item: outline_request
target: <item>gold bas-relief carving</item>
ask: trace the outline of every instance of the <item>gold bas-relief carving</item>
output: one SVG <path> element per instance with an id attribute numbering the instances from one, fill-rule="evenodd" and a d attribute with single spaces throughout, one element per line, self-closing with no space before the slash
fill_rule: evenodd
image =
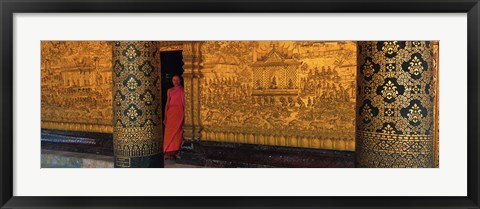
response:
<path id="1" fill-rule="evenodd" d="M 273 41 L 206 41 L 200 47 L 201 60 L 200 61 L 201 71 L 199 90 L 200 88 L 200 109 L 202 130 L 201 140 L 258 144 L 353 151 L 355 143 L 356 54 L 356 42 Z M 187 99 L 189 96 L 186 90 L 186 103 L 191 102 Z M 187 90 L 189 84 L 187 80 L 185 84 Z M 189 112 L 186 116 L 191 117 Z"/>
<path id="2" fill-rule="evenodd" d="M 156 42 L 158 47 L 161 52 L 168 51 L 179 51 L 183 50 L 183 47 L 184 41 L 159 41 L 161 42 Z"/>
<path id="3" fill-rule="evenodd" d="M 90 41 L 42 41 L 41 44 L 41 112 L 42 128 L 51 129 L 112 133 L 112 127 L 112 42 Z"/>

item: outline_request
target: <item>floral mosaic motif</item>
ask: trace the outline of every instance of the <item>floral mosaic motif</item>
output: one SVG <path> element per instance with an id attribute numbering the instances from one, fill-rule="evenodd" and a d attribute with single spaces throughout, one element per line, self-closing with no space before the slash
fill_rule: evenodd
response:
<path id="1" fill-rule="evenodd" d="M 122 94 L 121 91 L 116 91 L 114 98 L 115 104 L 118 106 L 120 106 L 123 100 L 124 101 L 125 99 L 125 95 Z"/>
<path id="2" fill-rule="evenodd" d="M 370 123 L 373 118 L 374 117 L 378 115 L 378 108 L 374 107 L 371 105 L 371 101 L 367 100 L 366 100 L 362 106 L 361 109 L 361 116 L 363 120 L 364 123 Z"/>
<path id="3" fill-rule="evenodd" d="M 392 58 L 396 56 L 401 48 L 402 50 L 405 46 L 405 42 L 393 41 L 384 41 L 382 42 L 378 42 L 377 44 L 377 48 L 378 50 L 383 52 L 385 57 Z"/>
<path id="4" fill-rule="evenodd" d="M 399 44 L 398 46 L 397 41 L 392 41 L 390 42 L 384 42 L 382 49 L 382 51 L 385 51 L 386 53 L 391 55 L 392 54 L 397 52 L 399 47 Z"/>
<path id="5" fill-rule="evenodd" d="M 397 82 L 396 78 L 390 78 L 386 79 L 383 85 L 378 87 L 376 93 L 384 98 L 384 101 L 390 103 L 394 102 L 398 95 L 403 94 L 404 92 L 404 86 L 399 85 Z"/>
<path id="6" fill-rule="evenodd" d="M 127 97 L 129 103 L 133 103 L 136 102 L 137 98 L 137 94 L 135 93 L 130 93 Z"/>
<path id="7" fill-rule="evenodd" d="M 385 116 L 391 117 L 395 115 L 395 110 L 392 108 L 386 108 L 384 113 L 384 117 Z"/>
<path id="8" fill-rule="evenodd" d="M 422 57 L 419 53 L 414 53 L 416 54 L 413 54 L 411 59 L 407 62 L 403 63 L 402 66 L 403 70 L 411 74 L 411 78 L 415 79 L 419 79 L 421 78 L 423 73 L 428 69 L 428 65 L 427 62 L 424 61 Z"/>
<path id="9" fill-rule="evenodd" d="M 118 117 L 122 116 L 122 111 L 120 110 L 116 110 L 115 112 L 115 116 Z"/>
<path id="10" fill-rule="evenodd" d="M 364 94 L 367 95 L 371 93 L 372 91 L 372 87 L 365 87 L 364 90 Z M 361 89 L 359 88 L 358 88 L 359 90 Z"/>
<path id="11" fill-rule="evenodd" d="M 128 117 L 130 120 L 131 121 L 136 121 L 138 117 L 142 115 L 142 111 L 135 105 L 134 104 L 130 104 L 128 108 L 124 111 L 124 115 Z"/>
<path id="12" fill-rule="evenodd" d="M 134 73 L 134 72 L 136 69 L 134 65 L 130 65 L 128 66 L 128 70 L 130 73 Z"/>
<path id="13" fill-rule="evenodd" d="M 410 73 L 417 76 L 422 73 L 423 69 L 422 64 L 421 66 L 422 62 L 415 56 L 413 60 L 409 63 L 409 65 L 408 69 Z"/>
<path id="14" fill-rule="evenodd" d="M 382 131 L 384 133 L 388 133 L 392 134 L 396 132 L 395 131 L 390 125 L 389 123 Z"/>
<path id="15" fill-rule="evenodd" d="M 423 86 L 419 84 L 417 85 L 411 85 L 407 87 L 407 93 L 408 91 L 411 95 L 420 94 L 426 93 L 422 87 Z"/>
<path id="16" fill-rule="evenodd" d="M 370 58 L 367 58 L 365 62 L 362 66 L 362 72 L 364 76 L 365 80 L 369 81 L 370 80 L 371 80 L 373 75 L 378 72 L 380 68 L 379 65 L 373 62 L 372 61 Z"/>
<path id="17" fill-rule="evenodd" d="M 151 76 L 150 75 L 154 69 L 154 67 L 152 66 L 150 61 L 146 61 L 141 65 L 140 66 L 140 71 L 144 73 L 146 77 L 147 76 Z"/>
<path id="18" fill-rule="evenodd" d="M 153 82 L 149 80 L 145 81 L 144 84 L 145 88 L 150 89 L 148 88 L 153 88 L 159 85 L 157 84 L 159 80 L 157 77 Z"/>
<path id="19" fill-rule="evenodd" d="M 145 93 L 141 95 L 140 99 L 145 102 L 146 105 L 152 105 L 154 101 L 155 96 L 150 92 L 152 91 L 146 91 Z"/>
<path id="20" fill-rule="evenodd" d="M 416 126 L 420 125 L 422 121 L 423 118 L 426 117 L 427 113 L 427 109 L 423 107 L 420 101 L 418 100 L 412 100 L 409 106 L 405 108 L 402 108 L 401 112 L 402 116 L 408 120 L 411 125 Z"/>
<path id="21" fill-rule="evenodd" d="M 382 128 L 379 130 L 376 131 L 386 134 L 400 134 L 402 133 L 395 128 L 395 123 L 391 122 L 389 123 L 384 123 Z"/>
<path id="22" fill-rule="evenodd" d="M 389 100 L 396 97 L 398 95 L 398 91 L 396 86 L 390 81 L 383 86 L 383 89 L 381 90 L 382 94 L 383 97 L 389 99 Z"/>
<path id="23" fill-rule="evenodd" d="M 147 119 L 142 125 L 144 127 L 152 126 L 156 126 L 156 125 L 151 119 Z"/>
<path id="24" fill-rule="evenodd" d="M 126 57 L 128 61 L 132 62 L 133 61 L 141 54 L 139 50 L 132 44 L 133 45 L 129 45 L 124 51 L 123 49 L 122 55 Z"/>
<path id="25" fill-rule="evenodd" d="M 419 106 L 416 105 L 418 104 L 414 104 L 414 105 L 410 110 L 409 108 L 409 113 L 407 115 L 409 120 L 414 122 L 415 123 L 419 122 L 420 118 L 421 120 L 422 114 L 421 110 Z"/>
<path id="26" fill-rule="evenodd" d="M 412 46 L 415 47 L 421 47 L 421 45 L 422 45 L 420 41 L 412 41 Z"/>
<path id="27" fill-rule="evenodd" d="M 142 84 L 141 83 L 134 75 L 130 75 L 124 80 L 123 85 L 126 86 L 129 91 L 133 91 Z"/>
<path id="28" fill-rule="evenodd" d="M 116 75 L 116 76 L 120 76 L 120 75 L 124 69 L 124 65 L 123 65 L 118 61 L 120 60 L 116 60 L 114 66 L 113 65 L 113 70 Z"/>
<path id="29" fill-rule="evenodd" d="M 395 63 L 387 63 L 385 67 L 386 71 L 388 72 L 392 72 L 396 70 L 396 66 Z"/>

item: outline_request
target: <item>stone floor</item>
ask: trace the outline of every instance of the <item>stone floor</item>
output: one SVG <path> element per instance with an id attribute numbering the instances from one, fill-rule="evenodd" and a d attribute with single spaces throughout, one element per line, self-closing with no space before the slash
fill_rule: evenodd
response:
<path id="1" fill-rule="evenodd" d="M 91 154 L 70 152 L 49 150 L 41 149 L 41 168 L 113 168 L 113 156 L 107 156 Z M 200 168 L 200 166 L 189 165 L 176 163 L 174 160 L 165 160 L 165 168 Z"/>
<path id="2" fill-rule="evenodd" d="M 203 167 L 193 165 L 181 164 L 177 163 L 173 160 L 165 160 L 164 163 L 164 167 L 167 168 L 201 168 Z"/>

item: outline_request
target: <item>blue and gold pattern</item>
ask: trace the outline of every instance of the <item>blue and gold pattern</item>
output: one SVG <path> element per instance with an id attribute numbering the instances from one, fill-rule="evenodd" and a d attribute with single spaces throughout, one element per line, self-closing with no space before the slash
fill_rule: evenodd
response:
<path id="1" fill-rule="evenodd" d="M 152 156 L 157 156 L 162 154 L 162 135 L 160 105 L 157 95 L 160 95 L 160 87 L 159 83 L 160 69 L 160 65 L 159 52 L 157 47 L 153 42 L 145 41 L 126 41 L 124 42 L 115 42 L 113 48 L 113 69 L 114 73 L 113 82 L 113 88 L 114 96 L 113 100 L 114 114 L 114 141 L 115 163 L 115 167 L 152 167 Z"/>
<path id="2" fill-rule="evenodd" d="M 378 42 L 358 42 L 358 89 L 357 104 L 360 104 L 357 111 L 356 154 L 358 167 L 434 167 L 433 156 L 434 102 L 435 94 L 431 89 L 434 84 L 433 55 L 433 48 L 431 42 L 421 41 L 380 41 Z"/>

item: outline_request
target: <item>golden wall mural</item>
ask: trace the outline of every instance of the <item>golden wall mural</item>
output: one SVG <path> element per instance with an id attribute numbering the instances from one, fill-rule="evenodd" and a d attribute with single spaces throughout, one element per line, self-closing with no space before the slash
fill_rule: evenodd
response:
<path id="1" fill-rule="evenodd" d="M 42 128 L 53 129 L 112 133 L 112 43 L 108 42 L 92 41 L 41 41 L 41 108 Z"/>
<path id="2" fill-rule="evenodd" d="M 201 46 L 200 111 L 202 130 L 201 140 L 218 141 L 312 148 L 344 150 L 354 150 L 355 130 L 356 64 L 356 42 L 276 41 L 206 41 Z"/>

